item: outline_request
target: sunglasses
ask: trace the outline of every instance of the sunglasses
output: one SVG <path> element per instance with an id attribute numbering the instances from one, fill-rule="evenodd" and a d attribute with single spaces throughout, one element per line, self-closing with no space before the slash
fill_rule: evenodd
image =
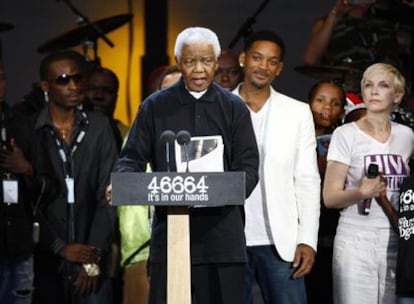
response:
<path id="1" fill-rule="evenodd" d="M 83 79 L 83 75 L 81 73 L 77 73 L 72 75 L 64 74 L 63 74 L 54 79 L 54 82 L 58 85 L 64 86 L 69 84 L 71 80 L 76 84 L 77 84 Z"/>

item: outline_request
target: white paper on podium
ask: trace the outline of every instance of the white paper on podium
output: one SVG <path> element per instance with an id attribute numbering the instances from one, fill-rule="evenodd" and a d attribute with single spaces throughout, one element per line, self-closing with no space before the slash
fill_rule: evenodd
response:
<path id="1" fill-rule="evenodd" d="M 188 153 L 189 164 L 189 172 L 223 172 L 224 170 L 223 158 L 224 148 L 222 137 L 219 135 L 214 136 L 202 136 L 192 137 L 186 151 L 184 145 L 182 146 L 175 142 L 175 151 L 177 172 L 186 172 L 187 160 L 186 153 Z"/>
<path id="2" fill-rule="evenodd" d="M 215 136 L 204 136 L 192 137 L 189 144 L 187 146 L 187 151 L 184 145 L 179 145 L 175 140 L 175 151 L 177 172 L 186 172 L 187 164 L 187 159 L 186 152 L 188 155 L 188 172 L 224 172 L 224 166 L 223 159 L 224 147 L 222 138 L 219 134 Z M 193 208 L 208 207 L 204 205 L 193 205 Z"/>

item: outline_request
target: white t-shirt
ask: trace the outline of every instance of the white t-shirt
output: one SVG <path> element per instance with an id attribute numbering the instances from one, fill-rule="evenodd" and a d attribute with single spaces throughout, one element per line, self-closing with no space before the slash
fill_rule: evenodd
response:
<path id="1" fill-rule="evenodd" d="M 344 125 L 336 129 L 332 136 L 328 151 L 327 157 L 328 161 L 336 161 L 345 164 L 349 166 L 348 172 L 345 184 L 345 189 L 357 189 L 360 185 L 362 177 L 366 175 L 367 169 L 370 163 L 376 163 L 379 167 L 379 172 L 382 172 L 387 181 L 387 196 L 393 205 L 397 208 L 399 199 L 399 191 L 403 180 L 409 173 L 408 162 L 413 152 L 414 144 L 414 135 L 412 129 L 397 123 L 391 122 L 391 134 L 388 140 L 384 143 L 379 142 L 375 139 L 360 129 L 355 122 Z M 362 200 L 347 207 L 342 210 L 339 222 L 364 226 L 383 228 L 391 227 L 389 221 L 383 210 L 373 198 L 369 215 L 362 215 L 361 210 Z"/>
<path id="2" fill-rule="evenodd" d="M 258 112 L 250 110 L 253 128 L 254 130 L 258 147 L 260 163 L 259 166 L 259 181 L 251 194 L 246 200 L 245 204 L 246 220 L 245 231 L 247 246 L 268 245 L 273 244 L 266 206 L 264 191 L 263 176 L 263 165 L 262 161 L 263 153 L 263 140 L 266 124 L 266 120 L 269 107 L 269 99 Z"/>

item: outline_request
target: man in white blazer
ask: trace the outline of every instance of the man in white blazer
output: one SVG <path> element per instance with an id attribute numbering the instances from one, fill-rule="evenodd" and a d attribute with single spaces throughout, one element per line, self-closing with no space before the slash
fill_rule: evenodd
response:
<path id="1" fill-rule="evenodd" d="M 249 260 L 245 288 L 245 304 L 253 303 L 251 292 L 254 279 L 259 284 L 265 303 L 306 303 L 304 276 L 309 273 L 313 265 L 316 251 L 320 208 L 320 180 L 316 157 L 316 144 L 313 119 L 308 104 L 283 95 L 272 88 L 271 83 L 282 71 L 285 48 L 283 40 L 276 34 L 270 31 L 261 31 L 252 34 L 247 41 L 244 49 L 239 58 L 240 65 L 244 68 L 244 81 L 233 92 L 241 97 L 249 107 L 260 154 L 259 183 L 245 203 L 246 219 L 246 235 L 248 258 Z"/>

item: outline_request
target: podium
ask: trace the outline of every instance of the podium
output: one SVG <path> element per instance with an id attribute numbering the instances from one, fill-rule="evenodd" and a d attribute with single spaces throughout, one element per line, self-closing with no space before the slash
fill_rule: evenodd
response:
<path id="1" fill-rule="evenodd" d="M 116 206 L 123 205 L 143 205 L 168 206 L 167 223 L 167 304 L 191 304 L 191 268 L 190 245 L 189 212 L 189 208 L 215 207 L 229 205 L 243 205 L 245 198 L 245 172 L 228 172 L 219 173 L 205 172 L 189 173 L 165 172 L 143 173 L 134 172 L 116 173 L 111 173 L 112 193 L 112 205 Z"/>

